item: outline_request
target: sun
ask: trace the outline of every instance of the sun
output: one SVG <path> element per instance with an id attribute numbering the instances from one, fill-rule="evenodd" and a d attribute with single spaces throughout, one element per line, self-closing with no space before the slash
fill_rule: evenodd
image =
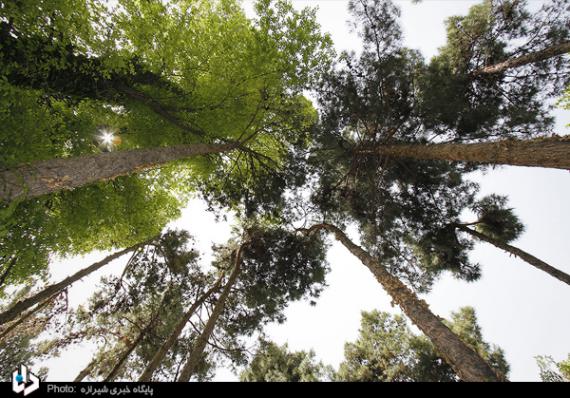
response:
<path id="1" fill-rule="evenodd" d="M 115 137 L 113 133 L 106 130 L 103 130 L 100 136 L 101 143 L 107 145 L 112 145 L 114 142 Z"/>

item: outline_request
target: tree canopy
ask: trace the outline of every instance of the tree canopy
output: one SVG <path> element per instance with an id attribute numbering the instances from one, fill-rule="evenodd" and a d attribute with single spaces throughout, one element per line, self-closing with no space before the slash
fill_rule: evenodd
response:
<path id="1" fill-rule="evenodd" d="M 567 0 L 548 0 L 533 8 L 527 0 L 484 0 L 445 22 L 446 42 L 431 59 L 405 44 L 400 7 L 392 0 L 348 0 L 349 25 L 361 40 L 362 50 L 336 53 L 330 35 L 320 29 L 316 9 L 296 7 L 290 0 L 257 0 L 247 14 L 239 0 L 106 1 L 100 0 L 0 1 L 0 360 L 5 367 L 57 355 L 80 344 L 90 344 L 94 355 L 74 380 L 210 381 L 220 366 L 231 367 L 243 381 L 498 381 L 507 379 L 509 368 L 503 350 L 485 341 L 473 307 L 464 307 L 443 321 L 417 293 L 428 293 L 444 273 L 471 283 L 481 278 L 482 268 L 470 255 L 477 241 L 488 243 L 570 285 L 570 275 L 514 245 L 527 228 L 505 195 L 482 195 L 472 175 L 502 165 L 570 169 L 570 140 L 554 130 L 553 106 L 570 109 L 570 8 Z M 359 338 L 345 345 L 345 358 L 336 372 L 316 359 L 313 351 L 292 351 L 265 338 L 265 325 L 284 322 L 289 303 L 307 299 L 313 306 L 326 286 L 328 242 L 321 232 L 329 233 L 366 267 L 422 334 L 414 333 L 403 316 L 380 311 L 363 312 Z M 189 232 L 171 227 L 194 197 L 202 200 L 218 220 L 233 219 L 230 239 L 212 246 L 211 254 L 196 246 Z M 67 306 L 67 288 L 116 259 L 123 272 L 103 278 L 94 288 L 88 301 L 76 307 Z M 56 283 L 48 283 L 53 266 L 60 259 L 97 251 L 114 251 L 106 257 Z M 568 380 L 568 363 L 537 357 L 542 380 Z M 356 226 L 357 241 L 343 232 Z M 248 346 L 257 340 L 255 353 Z"/>

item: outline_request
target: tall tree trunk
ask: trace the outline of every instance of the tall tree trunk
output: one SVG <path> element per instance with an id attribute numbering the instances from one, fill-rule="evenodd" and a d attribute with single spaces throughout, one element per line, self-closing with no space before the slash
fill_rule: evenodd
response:
<path id="1" fill-rule="evenodd" d="M 140 330 L 136 338 L 127 348 L 121 355 L 119 359 L 108 375 L 104 380 L 105 382 L 109 382 L 113 381 L 118 375 L 120 371 L 130 355 L 136 348 L 149 331 L 155 324 L 164 308 L 164 305 L 170 293 L 170 286 L 165 292 L 158 306 L 152 315 L 150 319 L 143 329 Z"/>
<path id="2" fill-rule="evenodd" d="M 44 308 L 55 298 L 62 292 L 59 291 L 53 295 L 40 304 L 36 307 L 27 312 L 0 332 L 0 341 L 10 334 L 14 329 L 20 325 L 25 321 L 30 318 L 30 316 L 36 313 L 40 310 Z"/>
<path id="3" fill-rule="evenodd" d="M 102 260 L 91 265 L 83 269 L 55 284 L 51 285 L 29 298 L 19 301 L 7 310 L 0 314 L 0 325 L 1 325 L 14 319 L 25 310 L 62 291 L 73 283 L 97 270 L 116 259 L 127 253 L 152 242 L 155 238 L 132 246 L 131 246 L 106 257 Z"/>
<path id="4" fill-rule="evenodd" d="M 512 68 L 515 68 L 529 64 L 539 62 L 554 57 L 563 55 L 570 52 L 570 40 L 562 43 L 552 46 L 542 50 L 523 55 L 515 58 L 511 58 L 499 63 L 483 67 L 473 72 L 473 76 L 478 76 L 488 74 L 493 74 L 500 73 Z"/>
<path id="5" fill-rule="evenodd" d="M 532 255 L 518 248 L 496 239 L 463 225 L 457 225 L 458 229 L 467 233 L 481 240 L 491 244 L 522 259 L 531 265 L 547 273 L 565 283 L 570 285 L 570 275 L 552 266 Z"/>
<path id="6" fill-rule="evenodd" d="M 380 145 L 373 149 L 360 149 L 357 153 L 366 154 L 373 154 L 390 157 L 407 158 L 426 160 L 437 160 L 471 162 L 478 163 L 565 169 L 570 169 L 570 137 L 550 137 L 525 140 L 505 140 L 493 142 L 476 143 L 406 144 Z"/>
<path id="7" fill-rule="evenodd" d="M 31 198 L 63 190 L 84 186 L 99 181 L 110 180 L 117 177 L 154 168 L 176 160 L 186 159 L 194 156 L 219 153 L 231 150 L 237 146 L 233 144 L 200 144 L 195 144 L 130 150 L 87 155 L 68 158 L 59 158 L 40 161 L 27 165 L 23 165 L 10 169 L 0 170 L 0 201 L 8 202 L 17 199 Z"/>
<path id="8" fill-rule="evenodd" d="M 7 278 L 15 264 L 16 264 L 17 258 L 18 257 L 14 256 L 10 259 L 10 261 L 8 265 L 5 270 L 0 277 L 0 288 L 3 286 Z"/>
<path id="9" fill-rule="evenodd" d="M 188 382 L 202 359 L 204 350 L 213 331 L 216 323 L 224 308 L 225 302 L 230 293 L 230 292 L 238 277 L 241 269 L 241 256 L 242 250 L 245 244 L 242 244 L 236 251 L 234 267 L 210 316 L 202 332 L 194 343 L 189 357 L 181 371 L 178 380 L 180 382 Z"/>
<path id="10" fill-rule="evenodd" d="M 355 244 L 338 228 L 329 224 L 323 223 L 312 226 L 307 232 L 323 229 L 334 234 L 337 239 L 373 273 L 378 281 L 416 326 L 432 341 L 438 352 L 450 365 L 461 379 L 465 381 L 499 381 L 499 377 L 485 361 L 477 353 L 458 338 L 442 321 L 439 317 L 432 313 L 426 302 L 421 299 L 397 278 L 392 275 L 374 258 L 359 246 Z"/>
<path id="11" fill-rule="evenodd" d="M 196 311 L 212 293 L 219 289 L 223 275 L 222 275 L 211 288 L 204 293 L 195 301 L 176 325 L 174 329 L 167 339 L 165 340 L 149 362 L 137 381 L 142 382 L 150 382 L 154 373 L 166 356 L 168 352 L 174 345 L 178 339 L 184 328 Z"/>
<path id="12" fill-rule="evenodd" d="M 88 376 L 91 372 L 97 363 L 98 361 L 94 357 L 85 368 L 80 371 L 73 381 L 74 382 L 82 382 L 84 378 Z"/>

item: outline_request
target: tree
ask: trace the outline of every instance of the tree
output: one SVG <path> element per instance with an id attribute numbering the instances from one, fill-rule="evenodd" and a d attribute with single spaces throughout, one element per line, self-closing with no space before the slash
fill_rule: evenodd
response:
<path id="1" fill-rule="evenodd" d="M 562 57 L 549 58 L 520 69 L 516 79 L 500 73 L 476 77 L 472 74 L 493 60 L 511 56 L 505 49 L 516 39 L 529 39 L 528 43 L 518 46 L 514 53 L 530 52 L 549 43 L 567 42 L 570 34 L 564 21 L 567 9 L 556 14 L 559 1 L 553 1 L 537 13 L 531 14 L 524 9 L 524 2 L 486 2 L 472 7 L 468 16 L 451 18 L 448 22 L 448 42 L 427 66 L 418 52 L 401 47 L 401 30 L 398 25 L 399 9 L 387 0 L 365 1 L 350 2 L 350 9 L 356 21 L 355 25 L 363 40 L 364 50 L 358 58 L 352 54 L 343 54 L 338 68 L 325 76 L 319 88 L 319 100 L 323 108 L 324 128 L 338 140 L 343 140 L 345 149 L 355 151 L 355 159 L 364 154 L 391 157 L 568 168 L 568 147 L 566 138 L 547 138 L 551 132 L 552 120 L 543 105 L 547 99 L 558 96 L 563 86 L 564 74 L 557 71 L 565 64 Z M 526 142 L 532 136 L 541 136 L 539 140 Z M 497 137 L 517 140 L 496 140 Z"/>
<path id="2" fill-rule="evenodd" d="M 322 223 L 313 225 L 306 233 L 322 230 L 333 233 L 336 239 L 341 243 L 371 271 L 393 300 L 412 321 L 432 342 L 437 350 L 463 381 L 498 381 L 503 377 L 497 375 L 482 357 L 467 345 L 442 322 L 439 317 L 432 313 L 425 301 L 421 300 L 404 284 L 385 269 L 380 262 L 354 243 L 339 229 L 331 224 Z"/>
<path id="3" fill-rule="evenodd" d="M 417 144 L 380 145 L 373 150 L 363 150 L 358 153 L 375 154 L 388 157 L 399 157 L 429 160 L 436 160 L 459 161 L 488 164 L 499 164 L 521 166 L 554 168 L 570 170 L 570 139 L 566 137 L 549 137 L 530 140 L 505 140 L 492 142 L 465 144 L 452 143 L 434 144 L 427 145 L 423 143 Z"/>
<path id="4" fill-rule="evenodd" d="M 202 272 L 198 263 L 199 254 L 190 246 L 191 237 L 183 231 L 169 231 L 153 244 L 138 252 L 125 267 L 121 276 L 105 279 L 91 299 L 88 308 L 80 307 L 70 318 L 67 330 L 51 345 L 57 351 L 77 342 L 92 341 L 97 345 L 97 350 L 89 364 L 77 375 L 76 381 L 86 378 L 108 380 L 122 379 L 133 380 L 144 370 L 164 341 L 172 332 L 185 310 L 185 306 L 203 294 L 204 287 L 212 282 L 212 277 Z M 170 381 L 194 336 L 190 335 L 180 339 L 156 369 L 157 377 L 167 377 Z M 210 364 L 204 363 L 198 374 L 199 379 L 210 378 Z"/>
<path id="5" fill-rule="evenodd" d="M 290 301 L 299 300 L 305 296 L 316 297 L 321 291 L 327 269 L 325 260 L 323 242 L 317 237 L 304 237 L 278 227 L 247 223 L 242 238 L 233 240 L 226 246 L 217 249 L 216 268 L 229 269 L 231 265 L 232 272 L 195 344 L 190 352 L 189 357 L 180 373 L 179 381 L 188 381 L 195 371 L 196 364 L 204 357 L 204 349 L 216 330 L 223 331 L 231 341 L 237 340 L 240 335 L 250 335 L 271 320 L 284 321 L 283 311 Z"/>
<path id="6" fill-rule="evenodd" d="M 154 354 L 152 358 L 143 371 L 138 380 L 140 382 L 151 381 L 153 375 L 164 359 L 169 351 L 176 343 L 186 325 L 190 322 L 190 319 L 194 316 L 196 312 L 213 293 L 219 290 L 223 274 L 221 275 L 215 283 L 194 302 L 184 314 L 177 324 L 173 331 Z"/>
<path id="7" fill-rule="evenodd" d="M 345 360 L 340 364 L 339 369 L 335 376 L 335 380 L 344 381 L 396 381 L 443 382 L 460 381 L 459 377 L 438 353 L 436 348 L 426 337 L 413 334 L 408 327 L 404 318 L 400 316 L 374 310 L 362 313 L 361 326 L 359 337 L 355 342 L 345 344 Z M 463 341 L 478 352 L 482 357 L 486 359 L 497 372 L 506 376 L 509 368 L 501 348 L 493 347 L 483 341 L 473 308 L 465 307 L 452 314 L 451 321 L 446 323 Z"/>
<path id="8" fill-rule="evenodd" d="M 570 283 L 570 275 L 552 266 L 532 255 L 516 247 L 508 244 L 520 236 L 525 227 L 511 209 L 507 207 L 507 198 L 499 195 L 489 195 L 472 204 L 471 208 L 478 217 L 476 221 L 468 222 L 463 222 L 458 219 L 452 220 L 441 229 L 427 233 L 419 239 L 415 245 L 417 254 L 421 259 L 422 263 L 430 267 L 438 267 L 441 263 L 452 262 L 462 262 L 467 261 L 467 253 L 472 247 L 472 243 L 458 236 L 458 232 L 466 233 L 470 236 L 493 245 L 509 253 L 518 257 L 537 268 L 566 283 Z"/>
<path id="9" fill-rule="evenodd" d="M 5 311 L 0 314 L 0 324 L 3 324 L 14 319 L 23 312 L 56 294 L 61 292 L 66 289 L 75 282 L 88 275 L 127 253 L 135 251 L 148 244 L 151 244 L 154 239 L 126 248 L 106 257 L 102 260 L 95 263 L 83 269 L 55 284 L 46 287 L 32 296 L 18 302 Z"/>
<path id="10" fill-rule="evenodd" d="M 191 192 L 218 193 L 230 176 L 242 189 L 230 191 L 232 202 L 246 201 L 252 186 L 264 178 L 251 175 L 277 172 L 297 140 L 302 143 L 315 118 L 314 110 L 301 91 L 329 64 L 331 40 L 320 32 L 313 10 L 296 11 L 287 1 L 259 1 L 256 18 L 247 19 L 237 3 L 230 0 L 145 4 L 124 0 L 114 9 L 104 5 L 71 0 L 56 3 L 39 0 L 29 4 L 15 3 L 3 8 L 2 34 L 6 41 L 0 52 L 1 125 L 0 140 L 4 146 L 0 158 L 2 199 L 18 199 L 1 205 L 0 262 L 10 270 L 6 283 L 18 283 L 45 269 L 49 253 L 64 255 L 131 245 L 158 232 L 175 217 Z M 241 150 L 219 154 L 240 142 Z M 197 150 L 210 156 L 190 157 Z"/>
<path id="11" fill-rule="evenodd" d="M 22 364 L 32 366 L 39 361 L 49 355 L 45 339 L 41 339 L 41 334 L 48 328 L 61 326 L 61 315 L 66 311 L 67 303 L 66 292 L 60 292 L 47 300 L 38 308 L 34 311 L 27 314 L 18 321 L 1 330 L 0 339 L 0 355 L 1 361 L 0 368 L 0 372 L 7 375 Z M 27 294 L 32 286 L 27 286 L 19 291 L 15 292 L 12 302 L 2 308 L 4 310 L 23 296 Z M 48 369 L 44 367 L 38 369 L 34 368 L 34 372 L 43 379 L 47 373 Z"/>
<path id="12" fill-rule="evenodd" d="M 565 360 L 559 362 L 555 362 L 552 357 L 548 356 L 538 356 L 535 358 L 539 367 L 541 380 L 544 382 L 570 382 L 570 356 Z"/>
<path id="13" fill-rule="evenodd" d="M 240 381 L 249 382 L 310 382 L 325 381 L 327 373 L 331 371 L 320 362 L 316 361 L 314 352 L 299 351 L 293 352 L 289 351 L 287 344 L 280 346 L 270 341 L 260 340 L 258 348 L 247 368 L 240 373 Z"/>
<path id="14" fill-rule="evenodd" d="M 213 145 L 195 144 L 193 145 L 163 148 L 145 149 L 80 156 L 68 159 L 53 159 L 41 161 L 7 170 L 0 173 L 4 188 L 0 195 L 0 199 L 8 202 L 18 199 L 33 198 L 66 189 L 71 189 L 84 186 L 94 182 L 111 180 L 117 177 L 158 167 L 167 163 L 199 155 L 215 154 L 233 149 L 236 145 L 226 144 Z"/>

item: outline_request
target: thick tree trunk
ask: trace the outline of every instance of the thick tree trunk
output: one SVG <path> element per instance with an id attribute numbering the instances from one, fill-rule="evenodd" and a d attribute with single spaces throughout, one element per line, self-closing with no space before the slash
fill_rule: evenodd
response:
<path id="1" fill-rule="evenodd" d="M 209 339 L 213 332 L 216 323 L 224 308 L 226 299 L 228 297 L 233 286 L 237 280 L 241 269 L 241 255 L 244 244 L 242 244 L 236 251 L 234 267 L 206 324 L 202 332 L 194 343 L 188 359 L 181 370 L 178 380 L 180 382 L 188 382 L 202 359 L 204 351 Z"/>
<path id="2" fill-rule="evenodd" d="M 373 149 L 362 149 L 357 152 L 364 154 L 373 154 L 390 157 L 407 158 L 426 160 L 436 160 L 470 162 L 477 163 L 565 169 L 570 169 L 570 137 L 551 137 L 526 140 L 505 140 L 492 142 L 462 144 L 458 143 L 424 144 L 407 144 L 381 145 Z"/>
<path id="3" fill-rule="evenodd" d="M 138 380 L 140 382 L 150 382 L 154 373 L 166 356 L 168 352 L 174 345 L 178 339 L 184 328 L 196 311 L 204 302 L 207 298 L 217 290 L 218 290 L 222 280 L 221 276 L 213 286 L 204 293 L 195 301 L 176 325 L 174 329 L 167 339 L 163 343 L 148 364 Z"/>
<path id="4" fill-rule="evenodd" d="M 570 275 L 552 266 L 532 255 L 518 248 L 501 241 L 493 238 L 477 231 L 462 225 L 458 225 L 457 228 L 481 240 L 491 244 L 522 259 L 534 267 L 547 273 L 565 283 L 570 285 Z"/>
<path id="5" fill-rule="evenodd" d="M 97 361 L 94 357 L 90 362 L 84 369 L 80 371 L 80 372 L 75 378 L 72 382 L 82 382 L 84 378 L 88 376 L 91 372 L 97 363 Z"/>
<path id="6" fill-rule="evenodd" d="M 495 64 L 486 66 L 473 72 L 473 76 L 478 76 L 488 74 L 493 74 L 500 73 L 512 68 L 515 68 L 529 64 L 542 61 L 554 57 L 566 54 L 570 52 L 570 42 L 567 41 L 547 48 L 539 51 L 508 59 L 502 62 Z"/>
<path id="7" fill-rule="evenodd" d="M 0 171 L 0 201 L 8 202 L 17 199 L 31 198 L 63 190 L 84 186 L 99 181 L 110 180 L 117 177 L 157 167 L 173 161 L 200 155 L 213 154 L 228 151 L 237 146 L 233 144 L 194 144 L 168 147 L 163 147 L 102 153 L 68 158 L 59 158 L 35 162 L 29 165 L 23 165 L 10 169 Z"/>
<path id="8" fill-rule="evenodd" d="M 492 369 L 477 353 L 458 338 L 442 321 L 439 317 L 432 313 L 426 302 L 421 299 L 397 278 L 392 275 L 374 258 L 359 246 L 355 244 L 339 229 L 332 225 L 323 223 L 312 226 L 307 232 L 323 229 L 334 234 L 337 240 L 341 242 L 350 252 L 362 261 L 375 276 L 379 282 L 416 326 L 431 340 L 438 352 L 450 365 L 461 379 L 465 381 L 499 381 L 499 377 Z"/>
<path id="9" fill-rule="evenodd" d="M 59 282 L 45 288 L 33 296 L 20 301 L 2 313 L 0 313 L 0 325 L 1 325 L 14 319 L 24 311 L 50 297 L 60 292 L 78 280 L 88 275 L 125 254 L 140 247 L 150 243 L 154 238 L 151 240 L 137 244 L 119 251 L 106 257 L 102 260 L 91 265 L 81 270 Z"/>

